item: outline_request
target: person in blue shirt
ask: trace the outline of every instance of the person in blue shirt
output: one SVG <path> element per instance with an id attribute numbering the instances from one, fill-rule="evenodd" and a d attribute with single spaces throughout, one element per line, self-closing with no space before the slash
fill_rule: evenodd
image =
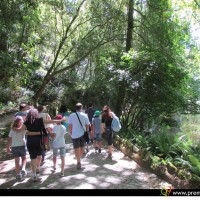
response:
<path id="1" fill-rule="evenodd" d="M 25 103 L 21 103 L 19 109 L 19 111 L 14 115 L 15 117 L 19 116 L 23 117 L 23 120 L 25 120 L 28 113 L 27 106 L 27 104 Z"/>
<path id="2" fill-rule="evenodd" d="M 102 139 L 102 135 L 101 120 L 101 116 L 100 118 L 101 112 L 98 110 L 96 110 L 93 118 L 92 119 L 91 130 L 94 136 L 94 143 L 96 152 L 98 150 L 99 153 L 101 153 Z"/>

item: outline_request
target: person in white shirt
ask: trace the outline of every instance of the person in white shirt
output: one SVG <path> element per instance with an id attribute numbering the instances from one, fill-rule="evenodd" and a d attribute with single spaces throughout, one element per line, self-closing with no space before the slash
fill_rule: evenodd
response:
<path id="1" fill-rule="evenodd" d="M 7 146 L 7 152 L 8 154 L 12 152 L 13 157 L 14 155 L 15 161 L 15 169 L 17 174 L 16 177 L 17 181 L 21 181 L 27 174 L 26 169 L 26 138 L 25 140 L 26 131 L 17 132 L 12 129 L 11 129 L 9 133 L 8 141 Z M 12 127 L 20 127 L 23 123 L 24 121 L 22 116 L 16 116 L 14 121 Z M 20 157 L 22 161 L 22 169 L 20 172 Z"/>
<path id="2" fill-rule="evenodd" d="M 69 125 L 69 134 L 70 134 L 72 139 L 73 145 L 74 150 L 77 161 L 77 168 L 78 170 L 81 169 L 81 158 L 84 152 L 84 142 L 85 144 L 84 136 L 84 132 L 87 131 L 88 133 L 90 123 L 87 114 L 83 113 L 82 111 L 82 107 L 83 107 L 81 103 L 77 103 L 76 106 L 76 112 L 71 114 L 70 114 L 68 123 Z"/>
<path id="3" fill-rule="evenodd" d="M 64 176 L 65 158 L 66 151 L 65 146 L 65 141 L 66 127 L 59 122 L 53 128 L 53 129 L 52 133 L 54 137 L 53 142 L 53 167 L 54 171 L 56 171 L 56 167 L 57 161 L 58 149 L 59 151 L 59 152 L 61 160 L 61 172 L 60 176 Z M 58 115 L 54 118 L 57 119 L 61 119 L 63 118 L 62 115 Z"/>

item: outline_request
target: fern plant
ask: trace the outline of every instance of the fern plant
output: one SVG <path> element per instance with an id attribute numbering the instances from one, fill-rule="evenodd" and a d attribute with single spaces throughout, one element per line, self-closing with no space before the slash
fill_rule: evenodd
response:
<path id="1" fill-rule="evenodd" d="M 176 139 L 174 135 L 170 135 L 163 131 L 162 132 L 154 134 L 155 135 L 151 135 L 151 137 L 149 139 L 149 143 L 151 146 L 152 151 L 156 154 L 160 154 L 164 157 L 168 156 L 170 151 L 171 151 L 171 147 L 175 142 L 176 144 Z"/>

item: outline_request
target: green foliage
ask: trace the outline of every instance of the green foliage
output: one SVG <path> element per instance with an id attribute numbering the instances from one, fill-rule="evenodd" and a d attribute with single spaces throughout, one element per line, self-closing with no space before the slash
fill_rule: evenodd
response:
<path id="1" fill-rule="evenodd" d="M 1 130 L 0 133 L 0 138 L 7 138 L 9 134 L 9 131 L 7 130 Z"/>
<path id="2" fill-rule="evenodd" d="M 37 62 L 37 58 L 32 54 L 35 50 L 35 41 L 31 40 L 32 35 L 32 31 L 35 27 L 38 22 L 37 14 L 36 10 L 37 6 L 36 2 L 25 1 L 21 0 L 17 1 L 8 1 L 2 0 L 0 4 L 0 19 L 1 17 L 0 24 L 0 57 L 0 68 L 2 69 L 0 72 L 0 84 L 4 86 L 5 84 L 7 87 L 7 84 L 10 80 L 19 76 L 18 82 L 19 86 L 24 86 L 30 77 L 33 70 L 38 67 Z"/>
<path id="3" fill-rule="evenodd" d="M 185 168 L 190 170 L 193 173 L 199 176 L 200 176 L 200 160 L 198 156 L 198 158 L 192 155 L 188 155 L 187 158 L 188 159 L 178 158 L 177 158 L 174 160 L 176 164 L 177 164 Z"/>
<path id="4" fill-rule="evenodd" d="M 162 130 L 158 133 L 152 134 L 149 138 L 149 143 L 151 146 L 151 151 L 157 155 L 159 154 L 165 157 L 169 154 L 171 150 L 171 146 L 176 142 L 176 138 L 175 135 L 170 135 L 165 132 L 167 132 L 165 128 L 164 130 Z"/>

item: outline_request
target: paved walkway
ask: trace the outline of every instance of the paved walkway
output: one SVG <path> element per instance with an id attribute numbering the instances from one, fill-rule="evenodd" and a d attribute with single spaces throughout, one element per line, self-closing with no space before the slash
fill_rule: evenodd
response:
<path id="1" fill-rule="evenodd" d="M 156 175 L 139 166 L 135 161 L 131 160 L 118 150 L 114 149 L 112 160 L 107 159 L 107 149 L 106 145 L 103 145 L 102 152 L 101 154 L 95 152 L 94 148 L 90 146 L 89 151 L 82 159 L 82 170 L 76 170 L 76 161 L 70 136 L 67 134 L 66 145 L 66 151 L 67 149 L 66 157 L 65 176 L 60 178 L 60 158 L 58 158 L 57 172 L 53 172 L 52 163 L 53 165 L 52 156 L 52 150 L 48 152 L 45 158 L 45 161 L 41 167 L 41 171 L 38 182 L 32 182 L 31 177 L 30 160 L 28 152 L 27 155 L 27 176 L 24 181 L 18 182 L 16 181 L 15 176 L 16 176 L 14 159 L 3 161 L 0 160 L 0 189 L 162 189 L 172 185 L 157 177 Z M 0 128 L 3 128 L 8 121 L 12 120 L 13 114 L 10 114 L 0 118 Z M 63 195 L 68 195 L 67 193 Z"/>
<path id="2" fill-rule="evenodd" d="M 160 179 L 155 175 L 142 168 L 135 162 L 124 156 L 124 154 L 118 150 L 114 149 L 113 156 L 112 160 L 107 159 L 106 146 L 103 146 L 102 153 L 100 154 L 95 152 L 94 148 L 91 145 L 89 151 L 82 159 L 82 169 L 77 171 L 76 166 L 76 160 L 73 152 L 73 148 L 70 136 L 67 136 L 66 149 L 67 151 L 66 156 L 65 177 L 59 177 L 60 171 L 60 159 L 58 159 L 58 165 L 57 170 L 54 174 L 52 166 L 52 150 L 48 152 L 46 156 L 45 161 L 41 167 L 41 171 L 38 182 L 31 182 L 30 158 L 27 152 L 27 176 L 24 181 L 18 182 L 15 179 L 14 160 L 0 161 L 0 189 L 161 189 L 172 184 L 170 184 Z"/>

